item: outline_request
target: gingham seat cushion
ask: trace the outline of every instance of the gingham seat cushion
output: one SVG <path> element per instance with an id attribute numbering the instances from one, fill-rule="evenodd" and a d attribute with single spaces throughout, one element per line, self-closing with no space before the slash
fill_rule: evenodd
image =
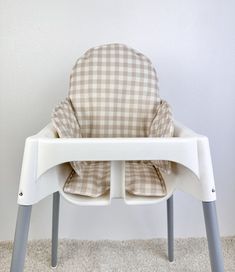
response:
<path id="1" fill-rule="evenodd" d="M 173 123 L 170 108 L 166 102 L 161 100 L 158 93 L 156 72 L 151 63 L 145 56 L 138 52 L 123 45 L 117 44 L 111 44 L 98 47 L 89 50 L 78 60 L 73 69 L 70 80 L 70 86 L 69 97 L 55 108 L 52 115 L 52 121 L 60 137 L 164 137 L 173 136 Z M 70 162 L 74 169 L 64 185 L 64 191 L 68 193 L 78 194 L 96 197 L 103 194 L 109 190 L 110 184 L 110 162 Z M 147 162 L 139 161 L 137 162 L 126 162 L 125 178 L 126 190 L 130 193 L 141 195 L 155 195 L 162 196 L 166 194 L 165 184 L 160 171 L 170 172 L 170 162 L 158 161 Z"/>

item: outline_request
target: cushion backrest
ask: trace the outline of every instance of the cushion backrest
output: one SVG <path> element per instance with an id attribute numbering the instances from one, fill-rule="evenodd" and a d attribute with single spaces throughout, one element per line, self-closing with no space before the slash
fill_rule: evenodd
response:
<path id="1" fill-rule="evenodd" d="M 148 137 L 149 129 L 158 105 L 161 100 L 158 93 L 157 80 L 155 69 L 147 57 L 140 53 L 122 44 L 109 44 L 89 49 L 76 63 L 71 73 L 69 97 L 72 103 L 78 121 L 81 129 L 82 137 Z"/>

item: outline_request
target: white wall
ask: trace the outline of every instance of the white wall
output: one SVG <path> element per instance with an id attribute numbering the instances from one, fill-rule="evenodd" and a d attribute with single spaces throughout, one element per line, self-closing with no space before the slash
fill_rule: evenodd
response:
<path id="1" fill-rule="evenodd" d="M 220 226 L 222 235 L 235 235 L 235 221 L 234 210 L 235 202 L 234 145 L 235 133 L 234 119 L 235 113 L 235 19 L 234 15 L 235 1 L 197 0 L 171 0 L 129 0 L 45 1 L 10 1 L 0 0 L 0 7 L 0 162 L 0 240 L 13 239 L 17 207 L 16 203 L 17 193 L 24 141 L 26 137 L 35 133 L 48 122 L 52 108 L 67 95 L 69 74 L 76 59 L 88 48 L 104 43 L 115 42 L 124 43 L 141 51 L 152 60 L 157 69 L 160 82 L 160 94 L 171 103 L 176 117 L 197 131 L 209 136 L 211 145 L 217 189 Z M 87 208 L 75 207 L 62 201 L 60 237 L 91 239 L 109 238 L 116 239 L 162 237 L 166 235 L 166 222 L 165 203 L 148 207 L 126 207 L 120 201 L 107 208 Z M 199 202 L 182 193 L 177 193 L 175 199 L 175 215 L 176 237 L 205 236 L 201 206 Z M 50 236 L 51 224 L 51 198 L 42 201 L 33 208 L 30 238 L 45 238 Z"/>

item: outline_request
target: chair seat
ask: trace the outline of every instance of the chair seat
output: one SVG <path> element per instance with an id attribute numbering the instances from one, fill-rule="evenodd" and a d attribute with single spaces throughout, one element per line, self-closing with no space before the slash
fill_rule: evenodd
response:
<path id="1" fill-rule="evenodd" d="M 131 162 L 126 162 L 125 175 L 125 179 L 126 191 L 130 193 L 135 195 L 152 196 L 165 196 L 167 192 L 166 193 L 166 188 L 164 180 L 160 171 L 151 161 L 142 161 L 138 162 L 134 161 L 129 161 Z"/>
<path id="2" fill-rule="evenodd" d="M 64 192 L 68 193 L 81 195 L 93 197 L 97 197 L 102 195 L 106 193 L 110 188 L 110 162 L 103 161 L 99 162 L 82 162 L 80 175 L 73 170 L 69 176 L 64 186 Z M 125 187 L 126 191 L 130 193 L 135 195 L 154 196 L 165 196 L 167 192 L 163 178 L 159 169 L 155 167 L 153 163 L 149 161 L 126 161 L 125 164 Z"/>

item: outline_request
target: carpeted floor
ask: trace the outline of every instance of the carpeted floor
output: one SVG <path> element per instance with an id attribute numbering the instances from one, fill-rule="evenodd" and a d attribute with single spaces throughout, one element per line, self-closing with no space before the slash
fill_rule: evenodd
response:
<path id="1" fill-rule="evenodd" d="M 48 272 L 46 271 L 84 272 L 152 272 L 156 271 L 161 272 L 169 271 L 180 272 L 196 272 L 200 271 L 205 272 L 210 272 L 210 267 L 206 240 L 202 238 L 198 239 L 192 238 L 190 239 L 176 239 L 175 244 L 175 262 L 169 263 L 166 256 L 167 249 L 166 240 L 162 239 L 144 240 L 116 241 L 102 240 L 104 241 L 87 241 L 61 240 L 59 246 L 59 258 L 58 267 L 53 270 L 50 267 L 50 241 L 46 240 L 33 241 L 29 242 L 24 272 Z M 222 238 L 223 251 L 225 260 L 225 271 L 230 272 L 235 271 L 235 237 Z M 12 243 L 8 242 L 0 242 L 0 271 L 9 272 L 12 247 Z"/>

